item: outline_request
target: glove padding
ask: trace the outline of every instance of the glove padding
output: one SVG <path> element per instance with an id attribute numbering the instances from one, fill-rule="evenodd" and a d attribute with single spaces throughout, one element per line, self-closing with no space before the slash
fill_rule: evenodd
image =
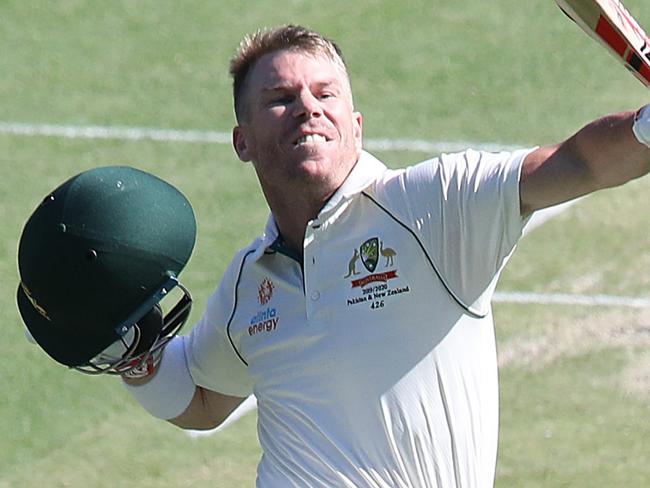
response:
<path id="1" fill-rule="evenodd" d="M 156 304 L 152 309 L 139 320 L 136 324 L 140 332 L 139 340 L 135 349 L 131 354 L 132 360 L 128 362 L 124 372 L 121 375 L 127 378 L 136 379 L 145 377 L 154 373 L 159 365 L 164 347 L 159 347 L 152 351 L 151 348 L 160 337 L 164 324 L 163 312 L 160 305 Z"/>
<path id="2" fill-rule="evenodd" d="M 163 313 L 161 305 L 157 304 L 139 320 L 136 324 L 140 331 L 140 336 L 138 344 L 132 355 L 136 357 L 149 350 L 154 343 L 158 338 L 163 328 Z"/>

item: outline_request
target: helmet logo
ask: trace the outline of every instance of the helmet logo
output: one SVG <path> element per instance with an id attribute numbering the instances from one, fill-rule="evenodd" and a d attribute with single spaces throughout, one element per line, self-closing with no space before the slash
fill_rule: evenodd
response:
<path id="1" fill-rule="evenodd" d="M 41 306 L 40 306 L 27 287 L 22 281 L 20 285 L 26 296 L 35 310 L 43 317 L 47 320 L 51 322 L 51 318 L 48 315 L 47 311 Z"/>

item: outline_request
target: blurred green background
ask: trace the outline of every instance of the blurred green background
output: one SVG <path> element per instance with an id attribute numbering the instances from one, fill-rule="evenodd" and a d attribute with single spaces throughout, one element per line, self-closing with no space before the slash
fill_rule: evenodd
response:
<path id="1" fill-rule="evenodd" d="M 196 251 L 182 277 L 197 299 L 192 318 L 197 319 L 233 253 L 261 231 L 268 212 L 251 167 L 238 161 L 228 144 L 169 141 L 73 138 L 11 134 L 7 124 L 126 127 L 210 131 L 227 135 L 233 126 L 228 60 L 243 35 L 257 28 L 291 22 L 305 24 L 335 39 L 345 53 L 367 140 L 389 139 L 424 140 L 441 149 L 450 144 L 520 146 L 557 142 L 593 118 L 615 110 L 635 108 L 648 101 L 648 91 L 562 14 L 551 0 L 443 1 L 232 1 L 208 2 L 60 0 L 56 2 L 0 0 L 0 186 L 0 317 L 4 329 L 0 345 L 0 487 L 236 487 L 253 486 L 259 454 L 254 413 L 217 435 L 197 439 L 150 417 L 130 399 L 115 379 L 87 377 L 61 367 L 25 340 L 15 304 L 17 243 L 24 221 L 45 194 L 73 174 L 98 165 L 129 164 L 151 172 L 178 186 L 193 202 L 200 227 Z M 650 309 L 499 303 L 495 305 L 501 366 L 501 419 L 497 487 L 597 486 L 650 486 L 648 439 L 650 435 Z M 650 297 L 650 180 L 646 177 L 627 186 L 591 196 L 525 237 L 501 280 L 499 291 Z M 395 168 L 435 155 L 435 151 L 394 150 L 373 152 Z M 650 25 L 650 11 L 642 0 L 627 0 L 627 6 L 643 24 Z"/>

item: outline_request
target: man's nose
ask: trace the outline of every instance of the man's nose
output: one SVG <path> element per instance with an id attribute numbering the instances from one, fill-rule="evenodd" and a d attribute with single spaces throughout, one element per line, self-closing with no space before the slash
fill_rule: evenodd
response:
<path id="1" fill-rule="evenodd" d="M 323 114 L 322 108 L 320 105 L 320 101 L 309 91 L 305 90 L 300 93 L 296 100 L 294 112 L 294 117 L 305 117 L 309 118 L 314 117 L 319 117 Z"/>

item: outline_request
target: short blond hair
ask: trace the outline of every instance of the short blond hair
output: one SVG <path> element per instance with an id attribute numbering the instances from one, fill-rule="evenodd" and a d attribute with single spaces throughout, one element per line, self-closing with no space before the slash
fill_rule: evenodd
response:
<path id="1" fill-rule="evenodd" d="M 281 50 L 292 50 L 301 51 L 312 54 L 323 54 L 330 58 L 333 62 L 341 68 L 349 82 L 346 65 L 341 50 L 336 43 L 316 32 L 301 26 L 291 24 L 269 29 L 262 29 L 244 37 L 230 62 L 230 73 L 233 79 L 233 98 L 235 113 L 238 121 L 245 117 L 244 92 L 248 75 L 257 61 L 264 55 Z"/>

